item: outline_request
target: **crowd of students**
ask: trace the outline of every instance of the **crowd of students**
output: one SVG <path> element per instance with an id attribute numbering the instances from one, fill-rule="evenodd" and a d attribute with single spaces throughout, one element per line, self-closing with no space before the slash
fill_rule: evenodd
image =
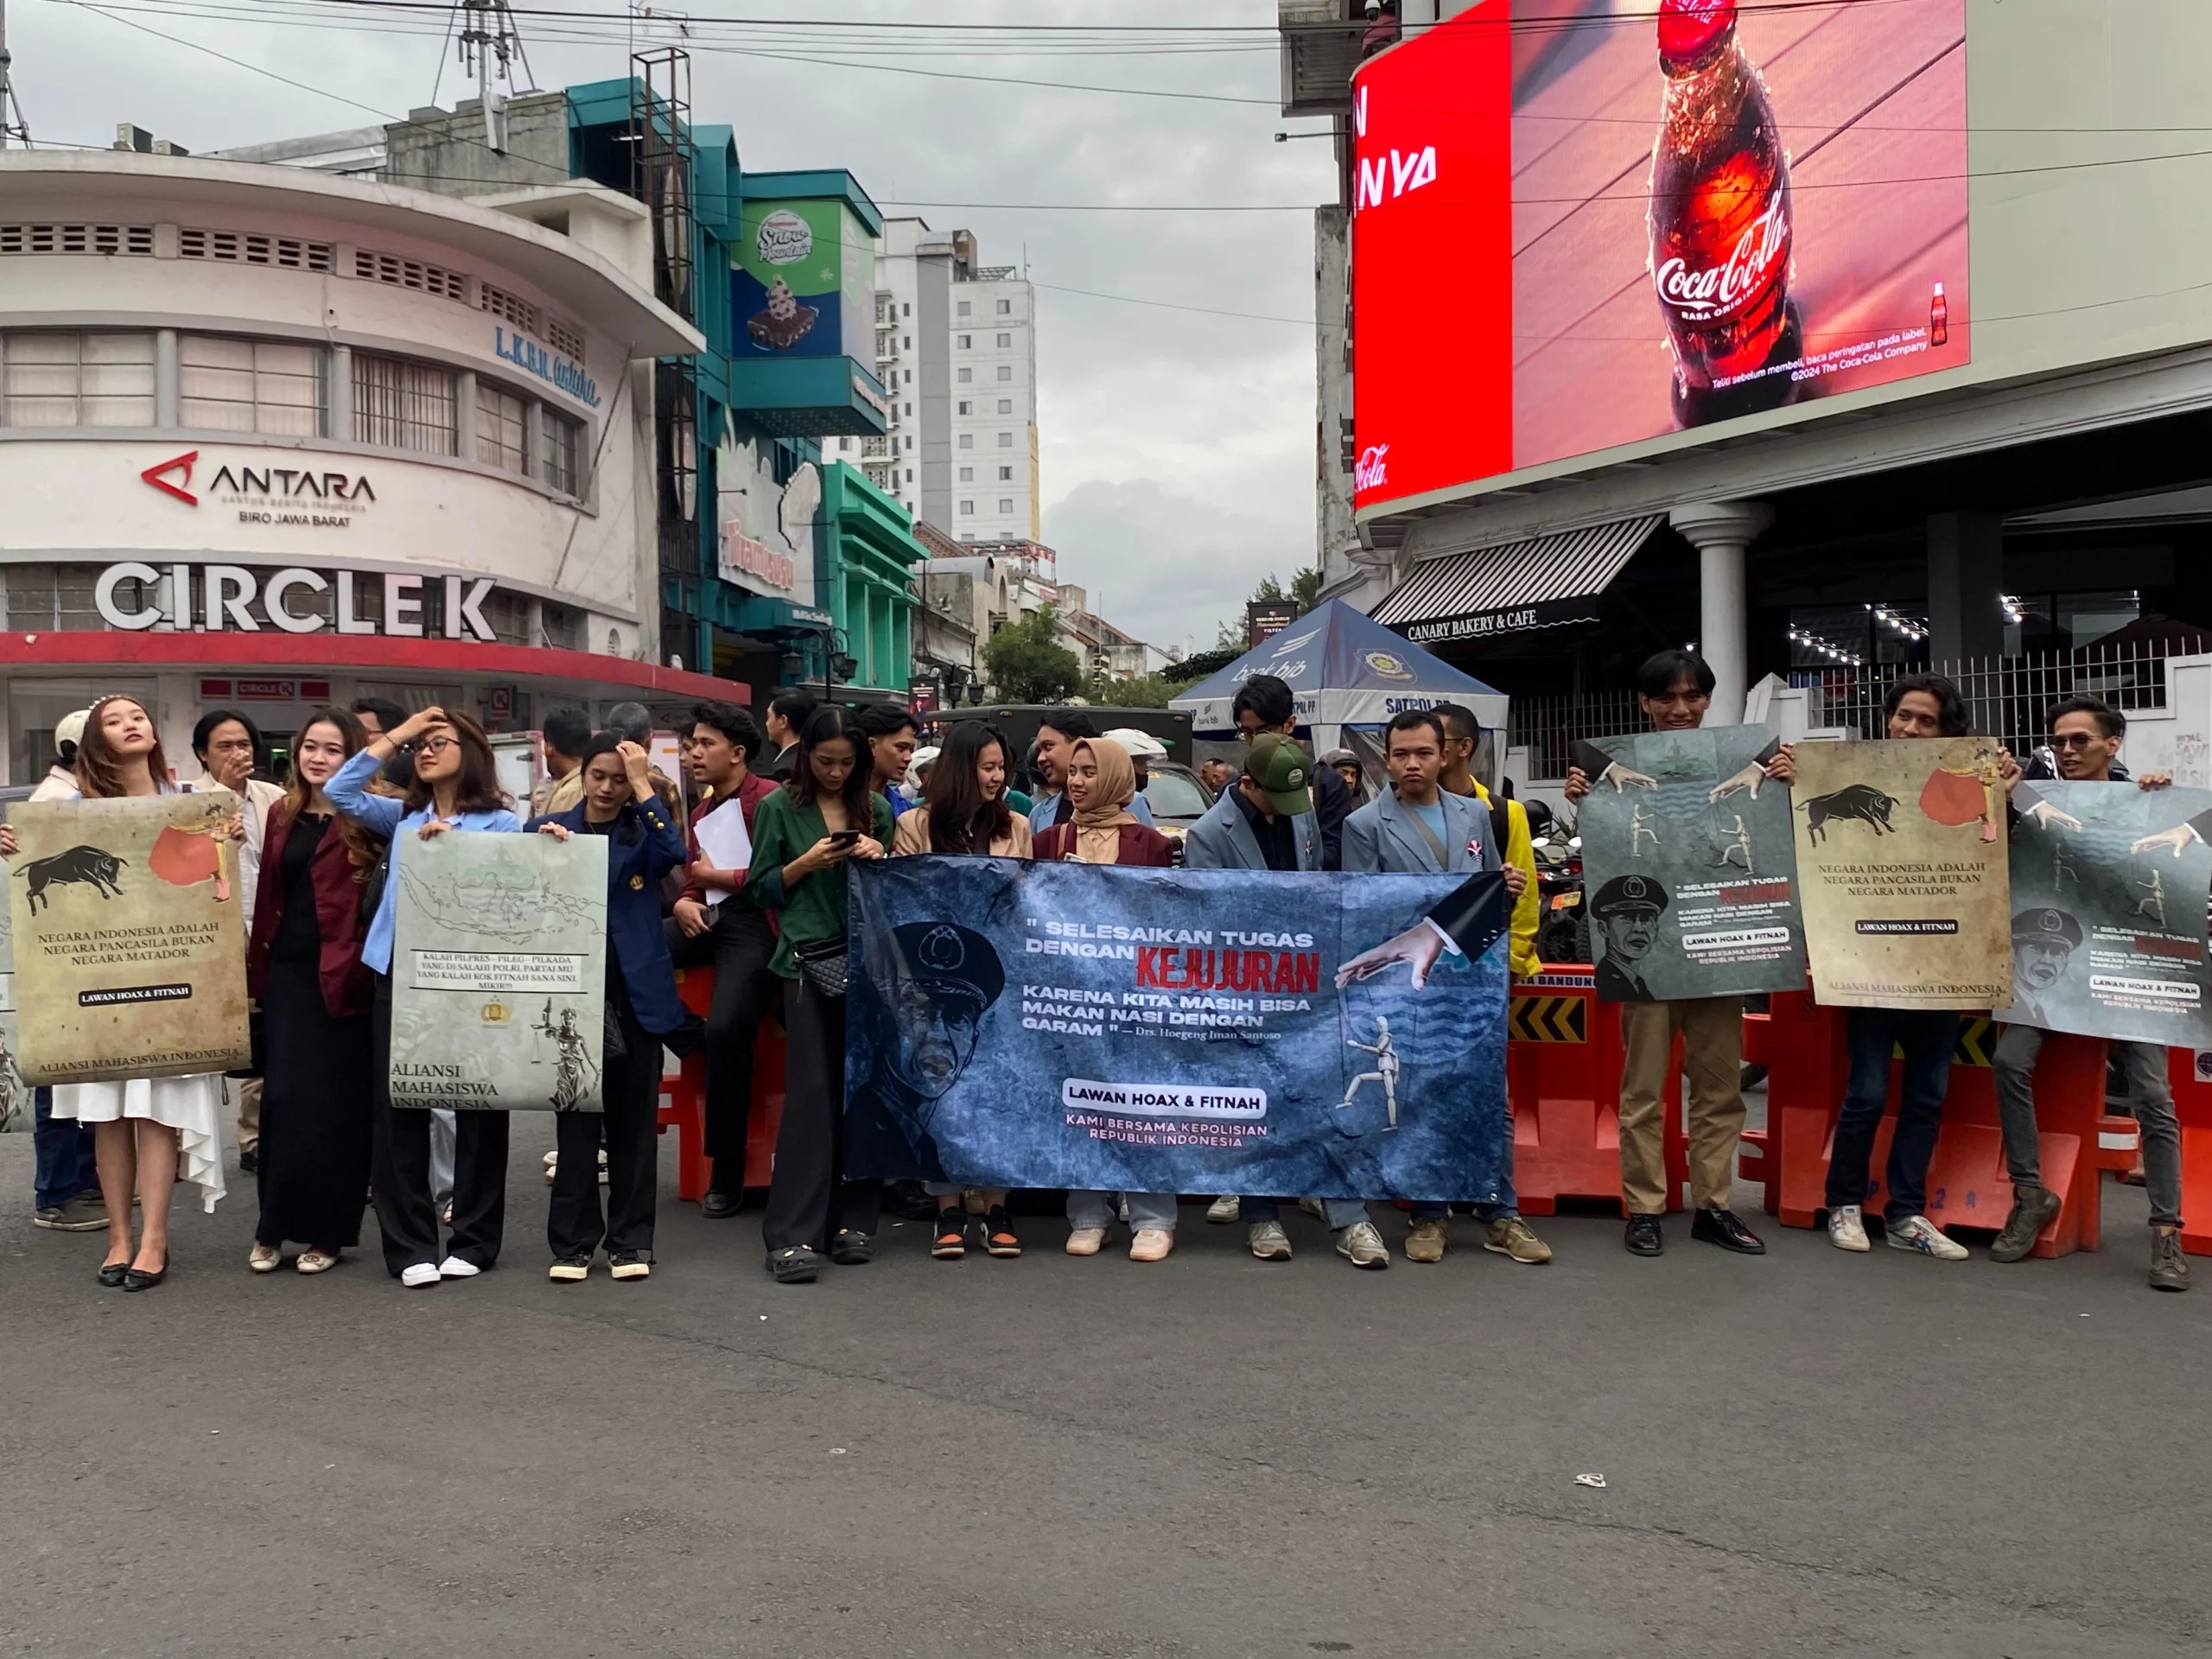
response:
<path id="1" fill-rule="evenodd" d="M 1166 868 L 1177 848 L 1152 823 L 1132 754 L 1076 708 L 1053 713 L 1027 757 L 982 721 L 959 722 L 918 762 L 915 721 L 901 708 L 850 710 L 790 690 L 769 702 L 764 727 L 731 702 L 695 707 L 680 743 L 694 805 L 649 763 L 647 711 L 618 704 L 602 731 L 570 709 L 545 721 L 546 774 L 520 812 L 499 787 L 489 739 L 466 714 L 365 701 L 316 711 L 295 737 L 282 790 L 250 778 L 261 737 L 243 713 L 213 710 L 194 733 L 202 783 L 238 793 L 249 987 L 259 1009 L 255 1077 L 239 1090 L 241 1166 L 257 1183 L 251 1271 L 326 1272 L 359 1243 L 365 1194 L 372 1201 L 385 1268 L 409 1288 L 470 1278 L 494 1265 L 503 1249 L 512 1120 L 504 1111 L 432 1112 L 390 1101 L 394 862 L 411 844 L 455 830 L 603 836 L 610 842 L 602 1113 L 555 1113 L 546 1227 L 551 1281 L 581 1282 L 601 1258 L 618 1281 L 648 1278 L 654 1261 L 657 1109 L 664 1047 L 705 1051 L 706 1217 L 728 1220 L 741 1207 L 755 1045 L 767 1019 L 786 1036 L 786 1092 L 762 1224 L 766 1270 L 787 1284 L 870 1260 L 884 1205 L 883 1186 L 843 1169 L 847 869 L 855 858 L 992 855 Z M 1536 972 L 1537 887 L 1527 812 L 1472 777 L 1476 719 L 1456 705 L 1397 715 L 1382 737 L 1389 785 L 1367 801 L 1357 765 L 1315 764 L 1298 741 L 1289 688 L 1258 676 L 1235 699 L 1243 763 L 1221 767 L 1214 804 L 1183 837 L 1179 861 L 1195 868 L 1501 874 L 1512 898 L 1510 959 L 1516 977 Z M 108 1234 L 100 1282 L 143 1291 L 167 1276 L 169 1187 L 181 1173 L 211 1209 L 223 1195 L 219 1077 L 129 1079 L 38 1091 L 38 1225 Z M 1684 1039 L 1696 1238 L 1744 1255 L 1766 1248 L 1728 1202 L 1740 1128 L 1740 997 L 1624 1004 L 1620 1124 L 1627 1249 L 1645 1257 L 1664 1249 L 1663 1082 L 1672 1039 Z M 1919 1213 L 1959 1016 L 1856 1009 L 1848 1017 L 1853 1067 L 1828 1181 L 1828 1236 L 1842 1249 L 1866 1250 L 1867 1166 L 1895 1043 L 1905 1052 L 1904 1098 L 1888 1166 L 1887 1243 L 1937 1260 L 1967 1254 Z M 154 794 L 175 788 L 145 708 L 114 696 L 61 722 L 62 763 L 33 798 Z M 2016 1206 L 1992 1255 L 2021 1260 L 2056 1206 L 2038 1177 L 2031 1080 L 2040 1033 L 2012 1026 L 1996 1053 Z M 2153 1217 L 2152 1284 L 2183 1290 L 2177 1144 L 2159 1052 L 2120 1046 L 2144 1122 Z M 1072 1191 L 1066 1197 L 1068 1255 L 1096 1255 L 1120 1224 L 1133 1262 L 1160 1262 L 1174 1249 L 1178 1195 Z M 934 1256 L 1021 1254 L 1007 1193 L 945 1181 L 926 1188 Z M 2053 713 L 2057 767 L 2067 779 L 2109 778 L 2125 723 L 2104 705 L 2075 698 Z M 1700 725 L 1713 681 L 1695 655 L 1674 651 L 1643 666 L 1638 700 L 1656 730 Z M 1948 682 L 1922 675 L 1893 687 L 1886 715 L 1893 738 L 1965 734 L 1966 706 Z M 1388 1268 L 1393 1251 L 1363 1201 L 1310 1200 L 1354 1267 Z M 1222 1194 L 1206 1218 L 1243 1224 L 1255 1258 L 1290 1259 L 1278 1195 Z M 1553 1252 L 1509 1204 L 1473 1206 L 1482 1249 L 1534 1266 Z M 1451 1205 L 1414 1205 L 1402 1255 L 1428 1263 L 1446 1253 Z M 742 816 L 747 868 L 719 868 L 701 844 L 701 828 L 728 810 Z M 684 1013 L 674 974 L 711 966 L 715 993 L 703 1022 Z M 1452 941 L 1428 927 L 1393 947 L 1421 980 Z M 1764 769 L 1786 787 L 1792 758 L 1778 746 Z M 1033 800 L 1012 786 L 1024 765 L 1039 786 Z"/>

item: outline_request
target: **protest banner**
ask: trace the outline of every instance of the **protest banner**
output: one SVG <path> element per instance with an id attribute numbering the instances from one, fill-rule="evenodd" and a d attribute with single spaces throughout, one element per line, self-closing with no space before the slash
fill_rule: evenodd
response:
<path id="1" fill-rule="evenodd" d="M 14 987 L 11 905 L 0 905 L 0 1133 L 32 1132 L 35 1128 L 35 1102 L 30 1086 L 23 1083 L 16 1071 L 15 1060 L 18 1040 Z"/>
<path id="2" fill-rule="evenodd" d="M 2004 789 L 1998 773 L 1999 747 L 1989 738 L 1960 738 L 1798 744 L 1795 791 L 1806 931 L 1816 998 L 1826 1004 L 1917 1009 L 1980 1009 L 2003 1003 L 2011 995 Z"/>
<path id="3" fill-rule="evenodd" d="M 16 1065 L 22 1080 L 36 1085 L 221 1071 L 250 1060 L 242 910 L 231 825 L 242 803 L 227 791 L 200 793 L 17 804 L 8 810 L 20 850 L 9 867 L 16 1012 Z"/>
<path id="4" fill-rule="evenodd" d="M 2207 902 L 2212 882 L 2212 790 L 2177 788 L 2144 790 L 2133 782 L 2037 782 L 2020 784 L 2010 857 L 2012 982 L 2005 1020 L 2054 1031 L 2195 1049 L 2212 1044 L 2212 1007 L 2208 1007 Z"/>
<path id="5" fill-rule="evenodd" d="M 1578 816 L 1599 995 L 1606 1001 L 1664 1001 L 1802 988 L 1805 969 L 1788 789 L 1764 778 L 1763 760 L 1777 746 L 1771 729 L 1754 725 L 1614 737 L 1576 745 L 1574 759 L 1592 784 Z"/>
<path id="6" fill-rule="evenodd" d="M 1137 869 L 1000 859 L 918 857 L 851 864 L 846 1166 L 855 1176 L 918 1176 L 993 1186 L 1511 1202 L 1510 1121 L 1504 1087 L 1507 903 L 1501 878 Z"/>
<path id="7" fill-rule="evenodd" d="M 397 888 L 392 967 L 392 1036 L 389 1078 L 394 1106 L 597 1112 L 601 1109 L 608 848 L 601 837 L 454 831 L 423 842 L 409 834 L 395 843 L 393 880 Z"/>

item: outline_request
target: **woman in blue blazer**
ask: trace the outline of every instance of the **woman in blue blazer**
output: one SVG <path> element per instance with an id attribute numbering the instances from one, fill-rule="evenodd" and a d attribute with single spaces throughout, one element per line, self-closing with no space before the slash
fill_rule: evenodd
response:
<path id="1" fill-rule="evenodd" d="M 687 861 L 685 835 L 654 792 L 645 749 L 603 732 L 587 744 L 582 765 L 583 798 L 575 808 L 533 821 L 530 827 L 563 841 L 578 835 L 604 836 L 609 842 L 606 988 L 607 1037 L 620 1033 L 620 1054 L 611 1039 L 602 1057 L 602 1114 L 556 1113 L 557 1157 L 549 1211 L 548 1236 L 554 1260 L 548 1276 L 556 1283 L 582 1281 L 603 1237 L 612 1277 L 619 1281 L 645 1279 L 652 1266 L 657 1181 L 658 1094 L 662 1070 L 661 1039 L 684 1023 L 658 902 L 661 878 Z M 607 1198 L 602 1221 L 596 1169 L 602 1126 L 607 1155 Z"/>

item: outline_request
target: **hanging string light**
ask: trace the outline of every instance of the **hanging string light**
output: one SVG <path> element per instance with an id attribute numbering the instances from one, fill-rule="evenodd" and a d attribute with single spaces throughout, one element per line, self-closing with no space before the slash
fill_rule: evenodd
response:
<path id="1" fill-rule="evenodd" d="M 1863 658 L 1859 655 L 1837 645 L 1832 642 L 1792 625 L 1788 631 L 1788 638 L 1795 644 L 1808 651 L 1823 656 L 1838 664 L 1853 666 L 1863 666 Z"/>

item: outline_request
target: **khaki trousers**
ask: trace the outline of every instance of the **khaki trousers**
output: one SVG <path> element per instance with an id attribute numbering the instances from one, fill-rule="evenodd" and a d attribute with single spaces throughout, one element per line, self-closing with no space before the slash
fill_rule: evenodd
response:
<path id="1" fill-rule="evenodd" d="M 1678 1033 L 1684 1042 L 1683 1073 L 1687 1084 L 1688 1157 L 1693 1202 L 1698 1209 L 1729 1208 L 1734 1162 L 1745 1111 L 1740 1091 L 1742 998 L 1735 995 L 1670 1001 L 1619 1004 L 1624 1056 L 1619 1103 L 1619 1141 L 1623 1193 L 1626 1210 L 1632 1214 L 1659 1214 L 1668 1210 L 1670 1188 L 1665 1165 L 1665 1127 L 1672 1103 L 1662 1099 L 1672 1041 Z"/>
<path id="2" fill-rule="evenodd" d="M 257 1149 L 263 1078 L 257 1077 L 247 1079 L 226 1078 L 226 1088 L 234 1095 L 238 1106 L 238 1127 L 240 1154 L 251 1153 Z"/>

